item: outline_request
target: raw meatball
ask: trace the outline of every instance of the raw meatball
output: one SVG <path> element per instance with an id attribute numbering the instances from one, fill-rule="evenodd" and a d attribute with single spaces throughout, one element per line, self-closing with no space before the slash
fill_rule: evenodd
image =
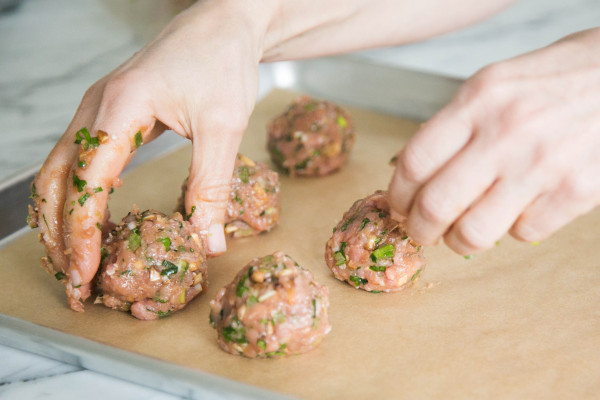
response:
<path id="1" fill-rule="evenodd" d="M 235 238 L 251 236 L 271 230 L 279 220 L 280 209 L 279 175 L 262 162 L 256 162 L 238 153 L 236 160 L 231 183 L 230 200 L 226 211 L 225 222 L 225 233 Z M 178 202 L 177 210 L 185 216 L 185 195 L 187 191 L 188 180 L 187 177 L 182 186 L 182 195 Z"/>
<path id="2" fill-rule="evenodd" d="M 153 210 L 141 212 L 135 207 L 113 231 L 104 238 L 101 266 L 96 288 L 100 293 L 96 301 L 116 310 L 129 311 L 138 319 L 149 320 L 167 316 L 183 307 L 207 287 L 207 267 L 205 261 L 205 249 L 203 243 L 187 221 L 177 212 L 172 218 Z"/>
<path id="3" fill-rule="evenodd" d="M 298 175 L 307 176 L 323 176 L 339 169 L 345 161 L 354 143 L 355 138 L 353 125 L 349 114 L 338 106 L 330 102 L 316 100 L 306 96 L 297 99 L 286 112 L 274 119 L 268 126 L 268 142 L 267 146 L 274 163 L 284 171 L 292 176 Z"/>
<path id="4" fill-rule="evenodd" d="M 327 310 L 329 303 L 327 288 L 315 282 L 311 273 L 300 266 L 282 252 L 254 259 L 240 271 L 232 282 L 220 290 L 211 302 L 210 322 L 218 332 L 218 345 L 227 352 L 253 358 L 268 358 L 306 352 L 317 346 L 331 328 L 328 322 Z"/>
<path id="5" fill-rule="evenodd" d="M 326 244 L 325 255 L 326 263 L 338 280 L 346 281 L 354 287 L 373 292 L 392 292 L 400 290 L 416 281 L 425 265 L 422 248 L 407 235 L 403 221 L 399 222 L 391 218 L 387 191 L 378 191 L 364 199 L 356 201 L 333 230 L 333 235 Z"/>

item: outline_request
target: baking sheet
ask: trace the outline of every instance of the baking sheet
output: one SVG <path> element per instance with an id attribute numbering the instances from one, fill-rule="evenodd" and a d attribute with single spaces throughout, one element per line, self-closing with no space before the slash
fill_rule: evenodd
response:
<path id="1" fill-rule="evenodd" d="M 334 279 L 323 262 L 324 245 L 337 221 L 353 201 L 387 185 L 392 170 L 386 162 L 417 128 L 414 122 L 350 107 L 359 133 L 355 149 L 343 171 L 321 179 L 290 179 L 282 176 L 282 214 L 280 225 L 270 233 L 254 238 L 229 241 L 229 253 L 209 263 L 210 289 L 181 311 L 163 320 L 145 322 L 98 305 L 87 304 L 85 314 L 74 313 L 67 307 L 62 286 L 38 267 L 43 251 L 34 231 L 0 250 L 0 313 L 123 349 L 275 391 L 306 398 L 359 398 L 372 397 L 417 398 L 478 397 L 595 398 L 600 388 L 600 264 L 595 247 L 600 238 L 600 211 L 592 212 L 536 247 L 504 238 L 495 249 L 467 261 L 442 246 L 426 249 L 428 264 L 414 288 L 395 294 L 371 294 L 357 290 Z M 280 249 L 288 253 L 330 289 L 332 331 L 319 348 L 307 354 L 279 360 L 249 360 L 223 353 L 216 345 L 216 334 L 208 324 L 208 301 L 251 259 Z M 188 147 L 132 171 L 112 197 L 111 207 L 114 217 L 123 217 L 134 202 L 142 208 L 155 208 L 168 212 L 174 207 L 191 155 Z M 265 145 L 265 126 L 268 120 L 283 110 L 296 94 L 275 90 L 255 108 L 241 151 L 253 159 L 268 161 Z"/>

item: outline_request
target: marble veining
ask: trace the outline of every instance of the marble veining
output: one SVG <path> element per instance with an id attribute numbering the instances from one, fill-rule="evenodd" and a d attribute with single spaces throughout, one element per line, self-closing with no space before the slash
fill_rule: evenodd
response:
<path id="1" fill-rule="evenodd" d="M 110 8 L 100 1 L 88 0 L 27 0 L 14 12 L 0 15 L 0 125 L 3 129 L 0 139 L 0 181 L 22 170 L 40 163 L 66 128 L 85 90 L 95 81 L 125 60 L 141 47 L 138 33 L 121 18 L 111 14 Z M 418 44 L 360 52 L 356 56 L 381 63 L 466 78 L 484 65 L 544 46 L 570 33 L 596 26 L 600 20 L 600 3 L 596 0 L 523 0 L 505 11 L 473 27 Z M 87 399 L 113 398 L 176 399 L 167 394 L 35 355 L 0 345 L 0 397 L 10 399 L 30 399 L 43 397 L 53 399 L 79 399 L 83 393 Z"/>

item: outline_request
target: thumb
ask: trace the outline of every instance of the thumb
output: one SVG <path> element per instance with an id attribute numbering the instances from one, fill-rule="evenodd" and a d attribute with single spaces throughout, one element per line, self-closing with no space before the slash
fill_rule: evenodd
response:
<path id="1" fill-rule="evenodd" d="M 236 155 L 242 137 L 243 131 L 236 130 L 236 132 L 215 134 L 204 131 L 193 137 L 193 151 L 188 188 L 185 199 L 186 209 L 190 220 L 207 245 L 208 255 L 213 256 L 226 252 L 226 245 L 224 229 L 225 214 L 229 203 L 231 182 Z"/>

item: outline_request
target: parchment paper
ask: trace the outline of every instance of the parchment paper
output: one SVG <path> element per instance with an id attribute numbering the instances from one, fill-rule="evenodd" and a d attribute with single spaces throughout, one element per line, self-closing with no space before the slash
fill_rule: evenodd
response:
<path id="1" fill-rule="evenodd" d="M 324 246 L 335 224 L 354 201 L 386 186 L 393 170 L 386 163 L 416 129 L 417 123 L 349 107 L 358 128 L 356 148 L 342 172 L 320 179 L 282 179 L 283 210 L 279 226 L 269 233 L 255 238 L 228 241 L 229 253 L 209 262 L 209 289 L 184 309 L 165 319 L 145 322 L 87 301 L 85 314 L 73 312 L 67 306 L 63 286 L 38 266 L 44 249 L 37 241 L 37 231 L 24 236 L 0 251 L 0 312 L 129 351 L 142 354 L 284 393 L 312 399 L 417 398 L 573 398 L 599 398 L 600 390 L 600 213 L 597 209 L 535 247 L 506 238 L 493 250 L 467 261 L 441 246 L 426 249 L 428 264 L 416 286 L 397 294 L 369 294 L 335 280 L 323 261 Z M 330 288 L 330 319 L 333 329 L 316 351 L 279 360 L 250 360 L 224 353 L 216 345 L 216 333 L 208 324 L 208 301 L 253 257 L 265 255 L 281 248 Z M 116 191 L 110 204 L 114 220 L 123 217 L 135 201 L 140 207 L 170 212 L 174 207 L 189 164 L 190 146 L 137 169 L 126 176 L 124 186 Z M 253 159 L 267 161 L 265 130 L 266 122 L 284 109 L 296 95 L 279 91 L 271 93 L 255 108 L 241 151 Z"/>

